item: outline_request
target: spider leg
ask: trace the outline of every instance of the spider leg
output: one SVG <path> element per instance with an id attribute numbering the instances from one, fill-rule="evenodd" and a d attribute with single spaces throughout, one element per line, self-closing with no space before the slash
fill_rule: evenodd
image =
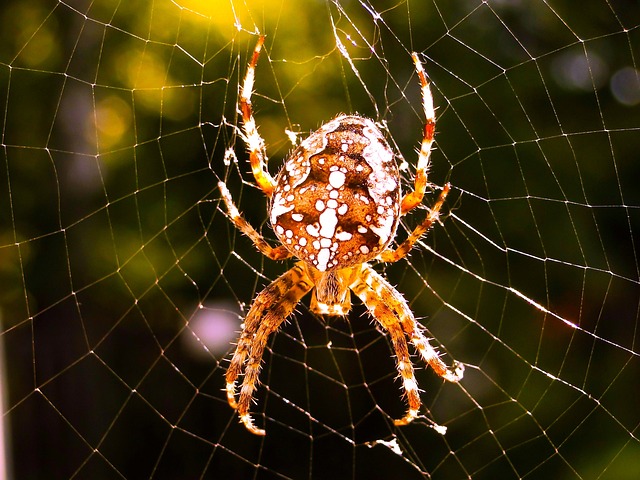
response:
<path id="1" fill-rule="evenodd" d="M 380 255 L 380 259 L 384 262 L 390 263 L 398 261 L 407 255 L 417 241 L 429 230 L 433 223 L 438 220 L 440 211 L 450 190 L 450 184 L 447 183 L 443 188 L 437 201 L 433 207 L 428 212 L 425 218 L 396 249 L 387 249 Z"/>
<path id="2" fill-rule="evenodd" d="M 256 231 L 244 218 L 238 210 L 234 203 L 229 191 L 224 182 L 220 181 L 218 185 L 229 216 L 237 228 L 248 237 L 250 238 L 262 254 L 273 260 L 282 260 L 291 257 L 292 255 L 285 246 L 281 245 L 277 247 L 270 246 L 264 239 L 261 234 Z"/>
<path id="3" fill-rule="evenodd" d="M 422 332 L 422 328 L 416 321 L 412 312 L 407 305 L 406 301 L 398 291 L 390 285 L 387 281 L 371 268 L 367 266 L 367 284 L 382 298 L 384 298 L 386 303 L 398 317 L 404 331 L 418 351 L 423 360 L 441 377 L 447 381 L 457 383 L 462 379 L 464 370 L 464 365 L 460 363 L 456 363 L 453 371 L 449 369 L 439 356 L 435 349 L 430 345 L 429 341 Z"/>
<path id="4" fill-rule="evenodd" d="M 401 207 L 401 215 L 404 215 L 410 211 L 421 203 L 427 186 L 427 176 L 430 163 L 430 155 L 435 133 L 435 112 L 433 103 L 433 99 L 427 77 L 423 67 L 416 53 L 411 53 L 421 85 L 423 108 L 426 119 L 421 147 L 417 164 L 413 191 L 408 193 L 403 197 Z"/>
<path id="5" fill-rule="evenodd" d="M 457 365 L 454 372 L 450 371 L 430 344 L 427 338 L 423 334 L 406 302 L 400 293 L 370 267 L 364 264 L 360 278 L 352 286 L 353 291 L 358 295 L 378 322 L 389 332 L 397 359 L 397 368 L 402 379 L 409 405 L 408 411 L 404 417 L 395 421 L 395 425 L 406 425 L 417 417 L 421 403 L 417 384 L 408 351 L 407 344 L 404 334 L 408 336 L 426 363 L 442 378 L 451 382 L 458 382 L 462 377 L 464 369 L 462 364 Z"/>
<path id="6" fill-rule="evenodd" d="M 279 277 L 268 286 L 257 296 L 250 309 L 245 320 L 243 329 L 234 354 L 226 374 L 226 388 L 228 401 L 231 407 L 237 410 L 240 420 L 250 432 L 259 435 L 265 435 L 265 431 L 256 427 L 249 412 L 251 401 L 258 382 L 262 358 L 266 344 L 270 335 L 277 330 L 283 321 L 290 315 L 301 298 L 310 291 L 313 285 L 305 271 L 302 263 L 298 263 Z M 244 375 L 238 403 L 235 398 L 237 378 L 242 372 L 244 366 Z"/>
<path id="7" fill-rule="evenodd" d="M 261 34 L 256 45 L 246 73 L 240 95 L 239 104 L 242 115 L 245 140 L 248 146 L 252 171 L 258 185 L 269 198 L 270 198 L 275 187 L 275 181 L 266 169 L 266 165 L 265 144 L 258 132 L 252 109 L 251 99 L 255 78 L 255 71 L 260 53 L 265 37 Z"/>
<path id="8" fill-rule="evenodd" d="M 375 291 L 365 280 L 359 279 L 352 286 L 352 290 L 363 302 L 372 315 L 385 330 L 389 333 L 396 356 L 397 364 L 397 369 L 402 380 L 408 403 L 408 410 L 405 416 L 401 419 L 393 421 L 397 425 L 407 424 L 417 417 L 421 403 L 418 387 L 410 357 L 407 342 L 398 318 Z"/>

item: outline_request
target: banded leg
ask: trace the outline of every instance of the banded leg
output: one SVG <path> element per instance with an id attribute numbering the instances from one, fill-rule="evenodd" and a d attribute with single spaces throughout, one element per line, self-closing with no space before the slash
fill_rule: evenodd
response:
<path id="1" fill-rule="evenodd" d="M 424 196 L 427 185 L 427 178 L 430 161 L 430 155 L 434 139 L 436 121 L 432 95 L 427 77 L 424 69 L 416 53 L 412 53 L 412 58 L 414 62 L 421 86 L 423 109 L 426 117 L 422 142 L 417 164 L 415 177 L 414 190 L 406 194 L 402 199 L 401 214 L 404 215 L 420 204 Z"/>
<path id="2" fill-rule="evenodd" d="M 369 285 L 359 279 L 352 287 L 354 292 L 363 302 L 371 314 L 385 330 L 389 333 L 396 357 L 398 373 L 403 383 L 403 387 L 407 397 L 408 409 L 404 417 L 393 422 L 397 425 L 404 425 L 410 423 L 418 414 L 421 403 L 418 387 L 408 349 L 408 345 L 403 331 L 397 317 Z"/>
<path id="3" fill-rule="evenodd" d="M 263 290 L 256 298 L 245 320 L 243 329 L 236 349 L 226 374 L 226 384 L 227 398 L 231 407 L 237 410 L 240 420 L 250 432 L 259 435 L 265 435 L 265 431 L 256 427 L 250 414 L 249 409 L 258 381 L 263 353 L 269 337 L 292 312 L 299 301 L 312 287 L 311 281 L 305 272 L 302 263 L 299 263 L 279 277 Z M 236 379 L 242 372 L 244 367 L 244 377 L 240 392 L 239 399 L 236 403 Z"/>
<path id="4" fill-rule="evenodd" d="M 413 314 L 402 295 L 396 290 L 382 277 L 370 267 L 365 267 L 369 274 L 367 277 L 367 282 L 371 287 L 381 298 L 385 298 L 386 303 L 394 312 L 398 317 L 404 331 L 418 351 L 423 360 L 441 377 L 447 381 L 457 383 L 462 379 L 464 371 L 464 365 L 459 363 L 455 364 L 452 372 L 441 359 L 438 353 L 430 344 L 428 340 L 422 332 L 422 328 L 416 321 Z"/>
<path id="5" fill-rule="evenodd" d="M 257 126 L 253 114 L 251 102 L 251 97 L 255 80 L 255 71 L 260 53 L 265 37 L 261 34 L 254 49 L 251 61 L 248 65 L 241 92 L 239 102 L 242 115 L 245 140 L 248 146 L 252 171 L 258 185 L 269 198 L 270 198 L 275 187 L 275 181 L 268 172 L 266 166 L 266 152 L 264 141 L 260 136 L 257 130 Z"/>
<path id="6" fill-rule="evenodd" d="M 285 246 L 281 245 L 277 247 L 270 246 L 264 239 L 242 216 L 235 205 L 231 196 L 224 182 L 220 181 L 218 185 L 229 216 L 237 228 L 244 234 L 251 239 L 262 254 L 273 260 L 282 260 L 291 257 L 292 255 Z"/>
<path id="7" fill-rule="evenodd" d="M 365 286 L 357 286 L 363 293 L 360 297 L 375 316 L 375 307 L 382 314 L 386 316 L 385 310 L 391 312 L 393 319 L 386 322 L 394 321 L 400 326 L 403 333 L 408 336 L 424 361 L 442 378 L 451 382 L 458 382 L 463 378 L 464 364 L 457 364 L 452 372 L 441 359 L 422 332 L 404 298 L 383 278 L 366 264 L 363 268 L 360 283 Z M 398 360 L 398 369 L 402 378 L 409 402 L 409 409 L 404 418 L 395 421 L 396 425 L 406 425 L 417 417 L 420 405 L 420 401 L 417 391 L 417 385 L 412 368 L 407 368 L 402 359 L 403 352 L 398 352 L 392 337 Z M 380 309 L 381 299 L 384 299 L 384 309 Z M 417 397 L 417 402 L 410 392 L 414 390 Z"/>
<path id="8" fill-rule="evenodd" d="M 405 257 L 413 247 L 418 240 L 424 235 L 439 218 L 440 211 L 450 190 L 450 184 L 447 183 L 443 188 L 437 201 L 433 207 L 428 212 L 422 223 L 418 225 L 404 241 L 395 249 L 387 249 L 380 255 L 380 259 L 384 262 L 390 263 L 395 262 Z"/>

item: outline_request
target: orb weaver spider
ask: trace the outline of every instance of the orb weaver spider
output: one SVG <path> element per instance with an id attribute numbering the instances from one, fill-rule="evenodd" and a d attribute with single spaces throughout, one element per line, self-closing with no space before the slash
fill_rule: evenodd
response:
<path id="1" fill-rule="evenodd" d="M 326 123 L 299 144 L 287 158 L 275 179 L 267 172 L 265 143 L 258 133 L 251 102 L 256 66 L 265 38 L 261 35 L 254 49 L 241 90 L 239 104 L 253 174 L 259 187 L 269 199 L 269 220 L 281 245 L 273 247 L 240 215 L 224 182 L 218 184 L 229 217 L 238 229 L 251 239 L 260 252 L 272 260 L 282 260 L 296 256 L 299 261 L 257 295 L 247 314 L 241 334 L 226 374 L 226 388 L 229 405 L 236 409 L 241 421 L 249 431 L 257 435 L 264 435 L 266 431 L 254 425 L 249 409 L 258 380 L 264 350 L 269 337 L 293 311 L 299 301 L 308 293 L 312 293 L 310 308 L 316 314 L 345 316 L 351 308 L 350 291 L 359 297 L 370 313 L 389 335 L 397 358 L 397 368 L 408 400 L 408 410 L 404 417 L 395 421 L 395 425 L 406 425 L 418 416 L 421 402 L 405 335 L 423 359 L 440 377 L 450 382 L 461 381 L 465 365 L 456 362 L 452 370 L 448 368 L 428 341 L 403 296 L 367 263 L 372 260 L 395 262 L 405 257 L 416 243 L 437 220 L 450 188 L 449 183 L 442 187 L 440 195 L 424 219 L 397 248 L 390 247 L 401 217 L 421 204 L 428 184 L 427 174 L 435 130 L 435 113 L 428 79 L 417 54 L 411 54 L 421 86 L 423 108 L 426 120 L 416 171 L 413 190 L 402 196 L 399 169 L 392 150 L 377 125 L 370 119 L 357 115 L 341 115 Z M 244 374 L 239 397 L 236 401 L 236 381 L 240 374 Z"/>

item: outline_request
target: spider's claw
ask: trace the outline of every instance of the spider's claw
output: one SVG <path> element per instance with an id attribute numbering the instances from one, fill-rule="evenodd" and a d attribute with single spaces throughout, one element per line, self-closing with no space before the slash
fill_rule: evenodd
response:
<path id="1" fill-rule="evenodd" d="M 260 436 L 266 436 L 266 431 L 257 427 L 253 424 L 253 420 L 249 412 L 244 414 L 240 415 L 240 420 L 249 431 L 254 434 Z"/>
<path id="2" fill-rule="evenodd" d="M 394 425 L 398 426 L 402 426 L 407 425 L 412 422 L 415 418 L 417 418 L 419 411 L 416 409 L 409 409 L 405 416 L 403 418 L 394 420 Z"/>
<path id="3" fill-rule="evenodd" d="M 446 369 L 445 372 L 441 376 L 446 380 L 450 382 L 455 383 L 459 382 L 463 377 L 465 368 L 463 363 L 455 362 L 453 365 L 453 371 Z"/>
<path id="4" fill-rule="evenodd" d="M 442 378 L 447 381 L 453 383 L 457 383 L 463 378 L 464 368 L 463 366 L 456 366 L 454 371 L 446 370 L 444 374 L 441 375 Z"/>
<path id="5" fill-rule="evenodd" d="M 459 362 L 455 362 L 454 367 L 455 383 L 463 379 L 465 367 L 463 363 Z"/>
<path id="6" fill-rule="evenodd" d="M 234 410 L 237 409 L 237 403 L 235 397 L 235 382 L 231 382 L 226 384 L 227 399 L 229 404 Z"/>

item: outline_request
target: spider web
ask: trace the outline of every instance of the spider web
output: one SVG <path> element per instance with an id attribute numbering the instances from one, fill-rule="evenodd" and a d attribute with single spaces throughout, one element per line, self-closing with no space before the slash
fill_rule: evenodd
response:
<path id="1" fill-rule="evenodd" d="M 0 478 L 501 478 L 637 478 L 640 468 L 640 363 L 639 170 L 640 128 L 640 5 L 619 0 L 565 1 L 254 2 L 177 0 L 145 2 L 28 0 L 8 2 L 0 11 L 0 164 L 0 367 L 1 385 Z M 445 384 L 414 357 L 423 404 L 420 418 L 406 428 L 392 426 L 405 407 L 389 342 L 357 301 L 348 319 L 314 317 L 308 310 L 308 298 L 269 343 L 253 413 L 267 437 L 253 437 L 239 424 L 223 393 L 224 375 L 242 319 L 256 293 L 291 265 L 266 260 L 234 229 L 222 211 L 216 184 L 223 178 L 247 219 L 275 244 L 266 219 L 264 195 L 254 186 L 238 122 L 237 93 L 259 31 L 268 37 L 257 71 L 254 106 L 274 174 L 294 142 L 340 112 L 359 112 L 386 127 L 410 186 L 423 124 L 419 88 L 409 53 L 418 51 L 432 82 L 439 121 L 429 181 L 453 184 L 442 220 L 404 262 L 374 267 L 402 292 L 448 364 L 464 362 L 465 378 L 458 384 Z M 406 217 L 398 235 L 402 239 L 425 211 Z"/>

